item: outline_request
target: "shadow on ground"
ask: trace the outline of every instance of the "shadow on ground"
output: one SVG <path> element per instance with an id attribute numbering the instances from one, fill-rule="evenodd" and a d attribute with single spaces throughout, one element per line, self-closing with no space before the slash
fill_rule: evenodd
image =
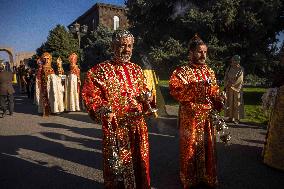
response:
<path id="1" fill-rule="evenodd" d="M 167 188 L 169 189 L 182 188 L 179 179 L 179 168 L 178 159 L 179 161 L 178 152 L 178 148 L 177 125 L 177 118 L 159 118 L 152 120 L 154 119 L 147 120 L 148 129 L 149 133 L 150 153 L 150 161 L 151 185 L 156 188 L 160 189 Z"/>
<path id="2" fill-rule="evenodd" d="M 84 178 L 67 173 L 63 171 L 58 167 L 47 167 L 32 163 L 22 159 L 1 153 L 0 156 L 1 167 L 0 172 L 0 188 L 3 189 L 63 189 L 80 189 L 103 189 L 103 184 Z"/>
<path id="3" fill-rule="evenodd" d="M 51 132 L 41 132 L 42 135 L 51 139 L 63 141 L 74 142 L 79 144 L 85 147 L 93 149 L 97 149 L 101 150 L 101 140 L 92 140 L 84 138 L 71 137 L 63 134 Z"/>
<path id="4" fill-rule="evenodd" d="M 65 112 L 59 115 L 61 117 L 70 119 L 83 122 L 90 123 L 94 123 L 94 122 L 89 116 L 87 113 L 71 112 Z"/>
<path id="5" fill-rule="evenodd" d="M 90 137 L 95 138 L 102 138 L 102 131 L 101 129 L 91 128 L 82 128 L 69 126 L 61 124 L 53 123 L 40 123 L 41 126 L 49 128 L 59 128 L 68 130 L 74 132 L 74 133 Z"/>
<path id="6" fill-rule="evenodd" d="M 224 146 L 223 144 L 217 143 L 218 163 L 218 173 L 219 179 L 220 189 L 253 189 L 255 188 L 260 189 L 277 188 L 284 185 L 284 173 L 270 168 L 263 164 L 261 156 L 262 148 L 260 147 L 233 144 L 229 146 Z M 255 140 L 251 142 L 256 142 Z"/>
<path id="7" fill-rule="evenodd" d="M 37 106 L 33 104 L 33 100 L 27 98 L 26 96 L 17 94 L 14 99 L 15 104 L 15 108 L 14 112 L 27 114 L 34 115 L 39 115 L 37 108 Z"/>
<path id="8" fill-rule="evenodd" d="M 18 150 L 25 149 L 46 154 L 50 155 L 54 157 L 73 162 L 101 170 L 102 168 L 102 157 L 101 153 L 94 152 L 77 149 L 67 147 L 62 144 L 55 142 L 43 139 L 36 136 L 24 135 L 20 135 L 16 136 L 0 136 L 0 143 L 5 145 L 1 145 L 0 152 L 12 155 L 18 155 Z"/>

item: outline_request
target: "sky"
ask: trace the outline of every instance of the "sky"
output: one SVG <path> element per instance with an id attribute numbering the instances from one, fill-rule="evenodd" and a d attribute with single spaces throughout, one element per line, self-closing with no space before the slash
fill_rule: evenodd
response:
<path id="1" fill-rule="evenodd" d="M 93 6 L 96 2 L 120 5 L 124 5 L 124 0 L 98 0 L 100 1 L 92 0 L 0 0 L 0 46 L 11 47 L 14 49 L 14 53 L 26 51 L 30 52 L 34 51 L 46 41 L 49 31 L 59 24 L 67 26 Z M 4 52 L 0 52 L 0 58 L 8 60 L 8 55 Z"/>
<path id="2" fill-rule="evenodd" d="M 59 24 L 66 26 L 73 22 L 78 17 L 84 13 L 96 3 L 99 2 L 120 5 L 124 5 L 124 0 L 54 0 L 0 0 L 0 46 L 12 47 L 15 53 L 26 51 L 34 51 L 46 41 L 49 31 Z M 0 58 L 8 60 L 8 55 L 4 52 L 0 52 Z M 284 34 L 282 33 L 280 37 L 281 41 L 284 39 Z"/>

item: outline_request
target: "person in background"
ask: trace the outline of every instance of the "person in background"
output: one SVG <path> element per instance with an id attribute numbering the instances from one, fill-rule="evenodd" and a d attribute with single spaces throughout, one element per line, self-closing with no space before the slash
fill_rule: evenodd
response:
<path id="1" fill-rule="evenodd" d="M 32 78 L 31 73 L 31 68 L 27 68 L 24 74 L 22 79 L 23 79 L 24 86 L 26 87 L 27 96 L 30 100 L 31 98 L 31 89 L 30 91 L 31 87 L 31 78 L 32 80 L 31 76 Z"/>
<path id="2" fill-rule="evenodd" d="M 5 67 L 4 64 L 0 63 L 0 106 L 3 112 L 1 116 L 3 119 L 7 114 L 7 110 L 9 110 L 9 114 L 12 115 L 13 115 L 14 109 L 14 98 L 13 93 L 14 95 L 15 91 L 12 84 L 13 75 L 12 72 L 5 71 Z"/>
<path id="3" fill-rule="evenodd" d="M 34 101 L 35 92 L 35 88 L 36 76 L 36 71 L 33 67 L 33 69 L 31 69 L 31 73 L 30 88 L 30 98 Z"/>
<path id="4" fill-rule="evenodd" d="M 221 111 L 222 108 L 223 96 L 219 94 L 219 87 L 217 84 L 214 71 L 206 65 L 207 51 L 207 45 L 196 35 L 189 41 L 189 60 L 188 64 L 180 67 L 175 70 L 171 76 L 169 84 L 170 94 L 180 103 L 179 116 L 180 149 L 180 176 L 184 189 L 188 189 L 196 186 L 200 186 L 213 188 L 217 187 L 216 144 L 215 130 L 209 113 L 213 110 Z"/>
<path id="5" fill-rule="evenodd" d="M 236 55 L 231 58 L 231 62 L 225 73 L 224 82 L 224 92 L 225 90 L 227 96 L 226 103 L 225 113 L 225 117 L 228 117 L 228 122 L 232 121 L 236 124 L 238 124 L 240 120 L 240 119 L 244 118 L 244 113 L 243 94 L 243 90 L 244 70 L 242 66 L 240 66 L 240 55 Z"/>
<path id="6" fill-rule="evenodd" d="M 17 81 L 17 67 L 15 66 L 13 66 L 13 79 L 12 83 L 15 84 L 19 83 Z"/>
<path id="7" fill-rule="evenodd" d="M 168 115 L 165 104 L 164 98 L 161 92 L 161 90 L 159 86 L 159 80 L 156 74 L 154 69 L 153 69 L 151 64 L 145 55 L 142 55 L 142 67 L 143 73 L 146 79 L 147 87 L 152 93 L 153 99 L 152 106 L 153 108 L 157 108 L 157 115 L 155 116 L 163 117 L 167 117 Z"/>
<path id="8" fill-rule="evenodd" d="M 20 65 L 18 69 L 18 74 L 19 88 L 19 92 L 21 93 L 25 93 L 26 91 L 26 87 L 24 82 L 24 78 L 25 72 L 26 70 L 24 61 L 20 61 Z"/>
<path id="9" fill-rule="evenodd" d="M 97 122 L 102 122 L 103 138 L 103 158 L 104 164 L 103 168 L 104 182 L 105 189 L 150 189 L 149 150 L 148 133 L 146 123 L 144 117 L 144 113 L 148 111 L 149 104 L 154 98 L 144 96 L 148 91 L 142 69 L 137 65 L 129 61 L 131 60 L 134 39 L 133 35 L 127 30 L 116 30 L 113 35 L 112 40 L 112 46 L 115 56 L 111 59 L 96 65 L 88 71 L 82 90 L 82 97 L 91 118 Z"/>
<path id="10" fill-rule="evenodd" d="M 35 71 L 35 87 L 34 100 L 34 104 L 36 104 L 38 108 L 38 113 L 44 113 L 42 112 L 43 108 L 42 105 L 43 105 L 42 101 L 41 86 L 42 74 L 43 62 L 41 58 L 39 57 L 36 62 L 37 64 L 37 69 Z"/>
<path id="11" fill-rule="evenodd" d="M 60 75 L 64 75 L 64 70 L 62 66 L 62 60 L 59 56 L 56 61 L 57 65 L 57 70 L 56 74 L 60 76 Z"/>
<path id="12" fill-rule="evenodd" d="M 65 89 L 64 84 L 65 86 L 65 79 L 64 70 L 62 66 L 62 60 L 59 56 L 56 61 L 57 65 L 57 69 L 56 73 L 58 81 L 57 82 L 57 89 L 55 89 L 59 92 L 57 92 L 58 98 L 58 106 L 60 107 L 59 109 L 60 111 L 58 112 L 63 112 L 65 108 L 64 97 L 64 93 Z"/>
<path id="13" fill-rule="evenodd" d="M 65 107 L 66 111 L 80 111 L 80 87 L 81 83 L 80 76 L 80 70 L 77 64 L 78 57 L 76 53 L 72 53 L 69 57 L 70 67 L 70 72 L 67 77 L 66 82 L 65 104 Z"/>
<path id="14" fill-rule="evenodd" d="M 284 48 L 282 48 L 281 54 L 280 65 L 275 74 L 273 82 L 271 88 L 275 89 L 276 93 L 269 98 L 271 106 L 272 104 L 272 109 L 268 125 L 266 137 L 263 152 L 263 162 L 267 165 L 274 168 L 284 171 L 284 147 L 283 149 L 284 143 Z"/>
<path id="15" fill-rule="evenodd" d="M 58 78 L 55 73 L 53 69 L 51 64 L 52 60 L 52 55 L 46 52 L 42 54 L 41 60 L 43 61 L 43 65 L 39 76 L 40 82 L 40 93 L 36 95 L 41 95 L 36 99 L 40 99 L 41 105 L 40 104 L 41 109 L 39 109 L 39 113 L 41 113 L 42 112 L 44 117 L 48 116 L 52 113 L 59 113 L 64 111 L 64 107 L 61 102 L 63 100 L 60 96 L 60 92 L 58 89 Z"/>

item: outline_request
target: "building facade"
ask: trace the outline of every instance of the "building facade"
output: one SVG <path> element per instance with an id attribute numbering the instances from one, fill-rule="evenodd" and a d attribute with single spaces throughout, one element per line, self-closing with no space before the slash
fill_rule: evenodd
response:
<path id="1" fill-rule="evenodd" d="M 80 24 L 81 26 L 83 25 L 87 25 L 88 27 L 88 31 L 95 31 L 98 26 L 102 25 L 112 30 L 115 30 L 119 28 L 124 29 L 128 28 L 128 21 L 126 15 L 126 11 L 125 7 L 121 6 L 114 5 L 101 3 L 97 3 L 82 15 L 72 22 L 68 27 L 70 30 L 70 27 L 76 23 Z"/>
<path id="2" fill-rule="evenodd" d="M 29 61 L 32 57 L 32 56 L 36 54 L 35 52 L 19 52 L 15 54 L 15 66 L 19 66 L 21 61 L 23 61 L 26 66 L 27 66 L 27 65 Z"/>

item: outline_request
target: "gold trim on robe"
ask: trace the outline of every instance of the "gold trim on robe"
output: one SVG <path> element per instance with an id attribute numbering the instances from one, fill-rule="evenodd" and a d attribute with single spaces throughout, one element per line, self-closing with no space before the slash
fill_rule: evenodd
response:
<path id="1" fill-rule="evenodd" d="M 144 118 L 142 114 L 135 114 L 143 111 L 144 106 L 137 101 L 137 96 L 148 90 L 145 81 L 141 68 L 133 63 L 119 63 L 115 61 L 107 61 L 93 67 L 87 74 L 82 91 L 82 97 L 86 105 L 87 110 L 92 119 L 102 123 L 103 135 L 103 150 L 104 168 L 103 168 L 105 188 L 112 189 L 120 188 L 122 184 L 124 189 L 150 189 L 149 156 L 148 132 Z M 105 107 L 111 107 L 112 112 L 117 116 L 109 124 L 106 118 L 100 111 Z M 114 161 L 115 156 L 120 161 Z M 118 158 L 116 153 L 118 153 Z"/>
<path id="2" fill-rule="evenodd" d="M 207 65 L 195 65 L 189 64 L 176 69 L 173 73 L 170 79 L 169 86 L 171 95 L 180 102 L 179 117 L 180 149 L 180 177 L 185 189 L 195 186 L 201 183 L 214 187 L 217 185 L 216 158 L 215 145 L 216 141 L 215 134 L 215 130 L 212 124 L 209 114 L 211 109 L 214 108 L 214 101 L 219 100 L 219 88 L 216 82 L 214 71 L 210 69 Z"/>

